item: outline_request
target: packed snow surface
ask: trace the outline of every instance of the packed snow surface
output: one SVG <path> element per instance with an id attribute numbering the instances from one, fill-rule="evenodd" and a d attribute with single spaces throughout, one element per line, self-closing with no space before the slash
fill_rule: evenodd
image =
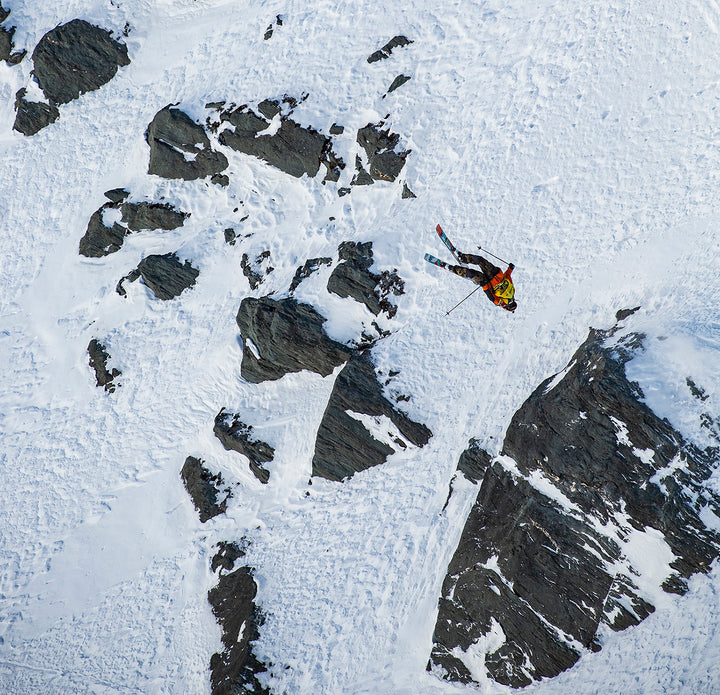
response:
<path id="1" fill-rule="evenodd" d="M 77 17 L 106 28 L 126 43 L 132 62 L 103 87 L 61 107 L 60 119 L 30 139 L 13 131 L 15 92 L 32 84 L 30 55 L 17 66 L 0 64 L 0 530 L 0 691 L 7 693 L 209 693 L 208 660 L 222 645 L 206 596 L 215 579 L 208 566 L 215 541 L 247 538 L 266 621 L 255 653 L 275 665 L 267 682 L 276 693 L 426 695 L 507 691 L 486 679 L 478 687 L 449 684 L 426 672 L 441 583 L 478 487 L 460 479 L 443 511 L 459 455 L 473 436 L 496 455 L 512 414 L 543 379 L 563 369 L 591 326 L 609 328 L 618 309 L 642 307 L 626 324 L 648 335 L 646 352 L 627 368 L 656 411 L 697 444 L 708 444 L 698 416 L 719 413 L 720 267 L 717 236 L 720 159 L 717 124 L 720 11 L 717 3 L 561 0 L 434 3 L 424 0 L 380 4 L 366 0 L 4 0 L 17 49 L 31 50 L 49 29 Z M 373 354 L 380 369 L 401 371 L 387 388 L 411 397 L 401 407 L 435 433 L 427 447 L 409 449 L 341 484 L 317 479 L 309 486 L 314 437 L 335 379 L 304 372 L 254 386 L 240 378 L 241 345 L 235 318 L 240 301 L 250 294 L 284 296 L 295 269 L 310 257 L 334 256 L 344 240 L 372 241 L 376 268 L 397 268 L 406 289 Z M 285 95 L 306 97 L 292 118 L 325 133 L 334 122 L 346 127 L 337 149 L 348 165 L 337 184 L 291 177 L 253 158 L 227 150 L 229 187 L 149 176 L 145 127 L 170 102 L 204 123 L 207 102 L 256 103 Z M 634 629 L 602 635 L 603 649 L 556 679 L 529 687 L 527 693 L 720 693 L 720 572 L 717 567 Z M 107 189 L 131 190 L 131 200 L 163 201 L 192 214 L 181 229 L 130 234 L 119 252 L 96 260 L 78 255 L 78 243 Z M 477 294 L 446 316 L 473 286 L 423 261 L 424 252 L 447 257 L 433 229 L 438 222 L 463 252 L 481 246 L 515 264 L 518 310 L 511 316 Z M 418 198 L 401 199 L 401 184 L 378 183 L 338 196 L 353 174 L 357 129 L 386 118 L 410 154 L 401 176 Z M 200 268 L 198 283 L 175 300 L 160 302 L 140 282 L 127 285 L 127 299 L 114 292 L 117 282 L 149 254 L 172 252 Z M 375 318 L 359 304 L 326 292 L 328 266 L 302 283 L 295 294 L 327 317 L 331 338 L 356 340 Z M 268 486 L 254 479 L 243 456 L 224 450 L 211 429 L 221 407 L 240 414 L 276 452 Z M 187 455 L 197 456 L 232 485 L 228 513 L 201 524 L 178 474 Z M 86 358 L 89 339 L 101 339 L 122 375 L 113 395 L 97 388 Z M 270 250 L 274 270 L 253 294 L 240 269 L 240 257 Z M 396 34 L 414 41 L 376 64 L 365 59 Z M 222 236 L 228 226 L 251 236 L 230 247 Z M 704 389 L 702 404 L 687 391 L 687 376 Z M 386 96 L 388 86 L 401 73 L 413 79 Z M 270 40 L 262 37 L 280 15 Z"/>

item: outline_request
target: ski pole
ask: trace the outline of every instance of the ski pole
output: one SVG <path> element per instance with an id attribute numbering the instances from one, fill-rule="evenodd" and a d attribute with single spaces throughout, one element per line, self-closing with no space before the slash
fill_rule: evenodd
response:
<path id="1" fill-rule="evenodd" d="M 449 310 L 445 313 L 446 317 L 450 313 L 461 304 L 465 301 L 477 291 L 482 288 L 479 284 L 473 291 Z"/>
<path id="2" fill-rule="evenodd" d="M 509 263 L 501 258 L 483 248 L 479 245 L 478 244 L 477 248 L 492 256 L 501 262 L 507 265 L 509 265 Z"/>

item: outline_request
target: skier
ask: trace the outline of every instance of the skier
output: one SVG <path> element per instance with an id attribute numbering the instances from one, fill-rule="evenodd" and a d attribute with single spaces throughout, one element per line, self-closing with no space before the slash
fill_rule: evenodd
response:
<path id="1" fill-rule="evenodd" d="M 463 266 L 448 265 L 447 269 L 462 277 L 469 278 L 481 286 L 490 301 L 508 311 L 514 312 L 517 307 L 517 303 L 514 299 L 514 287 L 511 276 L 514 266 L 511 262 L 505 272 L 480 255 L 467 254 L 457 251 L 457 256 L 460 263 L 476 265 L 482 270 L 477 270 Z"/>

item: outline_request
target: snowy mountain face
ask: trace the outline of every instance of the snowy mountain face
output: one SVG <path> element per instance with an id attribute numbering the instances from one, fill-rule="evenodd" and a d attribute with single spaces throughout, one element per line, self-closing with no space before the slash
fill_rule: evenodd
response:
<path id="1" fill-rule="evenodd" d="M 0 15 L 0 141 L 2 156 L 0 315 L 0 471 L 0 687 L 7 693 L 471 693 L 718 692 L 720 510 L 719 299 L 715 202 L 720 158 L 715 141 L 718 12 L 665 2 L 656 5 L 463 3 L 443 8 L 420 0 L 389 7 L 357 0 L 340 3 L 238 3 L 227 0 L 67 0 L 63 3 L 2 0 Z M 427 251 L 452 261 L 433 230 L 439 221 L 461 251 L 497 254 L 515 264 L 518 310 L 509 315 L 477 293 L 452 310 L 475 286 L 422 260 Z"/>

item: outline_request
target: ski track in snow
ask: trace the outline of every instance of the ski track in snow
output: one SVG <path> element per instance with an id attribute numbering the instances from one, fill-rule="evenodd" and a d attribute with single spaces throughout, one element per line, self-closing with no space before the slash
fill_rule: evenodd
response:
<path id="1" fill-rule="evenodd" d="M 30 49 L 54 25 L 79 17 L 120 32 L 128 21 L 131 64 L 101 89 L 62 107 L 59 120 L 30 139 L 12 132 L 14 93 L 29 82 L 30 60 L 0 68 L 0 230 L 0 425 L 3 502 L 0 508 L 0 689 L 9 693 L 209 693 L 208 658 L 220 648 L 220 633 L 206 600 L 212 542 L 248 537 L 266 623 L 255 651 L 274 664 L 272 686 L 277 693 L 428 695 L 475 692 L 425 673 L 441 584 L 477 488 L 457 479 L 448 507 L 442 511 L 459 454 L 472 436 L 496 454 L 512 414 L 542 380 L 563 368 L 591 326 L 608 327 L 618 309 L 643 306 L 631 326 L 648 334 L 650 347 L 633 367 L 650 403 L 691 438 L 703 435 L 671 398 L 691 374 L 707 392 L 717 417 L 720 332 L 716 201 L 720 170 L 715 110 L 720 91 L 717 73 L 717 3 L 640 2 L 432 3 L 420 0 L 384 7 L 362 0 L 238 3 L 225 0 L 7 0 L 16 47 Z M 377 268 L 397 268 L 406 286 L 390 335 L 374 349 L 381 370 L 401 369 L 388 388 L 412 396 L 402 407 L 435 433 L 425 449 L 411 449 L 341 485 L 318 480 L 308 487 L 314 438 L 335 378 L 301 373 L 256 386 L 242 381 L 235 315 L 241 299 L 251 293 L 238 263 L 269 248 L 275 270 L 254 294 L 285 293 L 296 267 L 307 258 L 331 255 L 347 239 L 373 242 Z M 291 178 L 248 157 L 228 152 L 230 188 L 148 177 L 145 129 L 157 111 L 171 102 L 204 121 L 206 101 L 256 102 L 285 94 L 308 97 L 293 117 L 324 132 L 335 121 L 346 128 L 336 147 L 348 165 L 338 186 L 350 181 L 357 129 L 386 116 L 411 153 L 402 176 L 419 198 L 400 200 L 400 186 L 377 184 L 338 198 L 335 185 Z M 528 688 L 531 693 L 712 693 L 718 690 L 718 570 L 693 580 L 690 592 L 625 633 L 603 635 L 604 649 L 557 679 Z M 118 253 L 96 260 L 78 256 L 77 244 L 106 190 L 126 186 L 134 199 L 164 200 L 192 215 L 178 231 L 133 233 Z M 515 264 L 519 309 L 513 317 L 495 309 L 479 294 L 444 316 L 473 287 L 423 262 L 425 250 L 445 258 L 433 229 L 439 221 L 461 251 L 479 243 Z M 198 285 L 173 301 L 159 302 L 137 281 L 121 299 L 114 286 L 144 255 L 172 251 L 201 269 Z M 240 414 L 276 451 L 268 487 L 254 479 L 244 458 L 224 450 L 211 431 L 221 406 Z M 234 487 L 229 512 L 201 526 L 179 478 L 186 455 L 201 456 Z M 327 331 L 339 340 L 356 337 L 373 319 L 363 308 L 324 291 L 329 268 L 302 282 L 295 295 L 329 317 Z M 96 388 L 86 360 L 90 338 L 101 338 L 122 375 L 114 395 Z M 397 33 L 415 42 L 370 66 L 365 58 Z M 250 237 L 229 248 L 221 231 L 231 226 Z M 412 74 L 409 83 L 382 99 L 393 77 Z M 284 19 L 268 42 L 261 37 L 279 13 Z M 479 692 L 507 692 L 489 681 Z"/>

